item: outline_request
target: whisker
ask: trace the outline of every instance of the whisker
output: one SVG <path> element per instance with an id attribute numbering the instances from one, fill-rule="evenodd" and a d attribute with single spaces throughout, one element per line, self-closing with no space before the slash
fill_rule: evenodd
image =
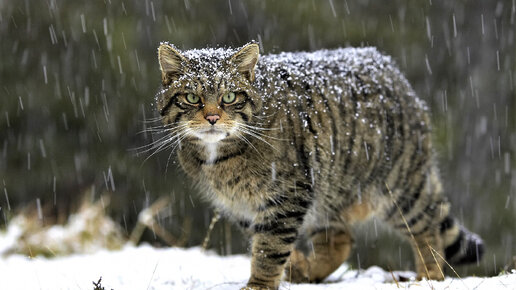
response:
<path id="1" fill-rule="evenodd" d="M 156 116 L 158 117 L 153 117 L 147 118 L 143 120 L 139 120 L 139 122 L 146 123 L 148 123 L 161 121 L 165 118 L 162 116 Z"/>
<path id="2" fill-rule="evenodd" d="M 239 126 L 240 126 L 244 127 L 248 129 L 252 129 L 257 132 L 260 131 L 270 131 L 279 130 L 282 128 L 266 128 L 262 127 L 254 126 L 247 124 L 239 122 L 234 122 Z M 272 138 L 274 137 L 270 136 L 268 136 Z"/>
<path id="3" fill-rule="evenodd" d="M 238 125 L 248 128 L 250 128 L 260 130 L 267 131 L 278 130 L 281 128 L 266 128 L 260 127 L 249 125 L 244 123 L 236 122 Z"/>
<path id="4" fill-rule="evenodd" d="M 265 138 L 269 138 L 275 140 L 285 141 L 289 139 L 281 139 L 276 137 L 270 136 L 266 134 L 259 132 L 256 131 L 256 130 L 245 128 L 243 128 L 243 129 L 253 133 L 257 135 Z"/>
<path id="5" fill-rule="evenodd" d="M 174 141 L 174 146 L 171 150 L 169 156 L 168 156 L 166 165 L 165 172 L 168 172 L 168 166 L 171 158 L 177 147 L 180 146 L 180 142 L 186 138 L 188 132 L 191 132 L 189 131 L 185 131 L 185 132 L 181 138 L 176 141 Z M 172 146 L 168 147 L 169 148 Z M 187 130 L 189 130 L 188 128 Z"/>
<path id="6" fill-rule="evenodd" d="M 259 154 L 263 156 L 263 154 L 261 154 L 257 148 L 246 138 L 241 134 L 239 133 L 241 132 L 236 132 L 238 133 L 237 136 L 238 138 L 246 143 L 250 146 Z"/>
<path id="7" fill-rule="evenodd" d="M 168 139 L 173 139 L 176 134 L 174 134 L 176 132 L 171 132 L 172 134 L 168 133 L 156 140 L 154 140 L 150 143 L 130 150 L 136 150 L 147 149 L 138 153 L 143 153 L 147 152 L 161 143 L 171 141 Z M 175 130 L 178 131 L 179 129 Z"/>
<path id="8" fill-rule="evenodd" d="M 173 143 L 184 134 L 188 132 L 188 128 L 184 128 L 189 124 L 185 123 L 187 124 L 180 125 L 174 128 L 170 128 L 169 130 L 164 130 L 160 132 L 167 133 L 158 139 L 148 144 L 138 147 L 132 150 L 143 150 L 137 153 L 146 153 L 150 151 L 155 150 L 151 155 L 151 156 L 158 152 L 162 151 L 161 149 L 168 144 Z"/>
<path id="9" fill-rule="evenodd" d="M 172 151 L 174 151 L 180 141 L 184 139 L 187 134 L 192 130 L 189 129 L 185 129 L 164 142 L 158 147 L 152 147 L 157 149 L 149 155 L 143 162 L 145 162 L 150 158 L 156 154 L 172 147 L 173 145 Z"/>
<path id="10" fill-rule="evenodd" d="M 261 132 L 257 131 L 257 129 L 250 128 L 245 126 L 241 126 L 244 129 L 257 135 L 262 137 L 271 139 L 281 141 L 287 141 L 290 139 L 279 138 L 268 135 Z M 241 125 L 245 125 L 246 124 L 237 123 L 236 124 L 240 126 Z"/>
<path id="11" fill-rule="evenodd" d="M 168 128 L 164 126 L 156 127 L 149 129 L 148 127 L 145 131 L 138 132 L 138 134 L 147 133 L 151 133 L 152 137 L 154 135 L 153 133 L 167 134 L 165 136 L 161 137 L 157 140 L 153 140 L 150 144 L 148 144 L 135 148 L 129 150 L 138 150 L 143 149 L 148 147 L 152 147 L 158 143 L 165 140 L 166 139 L 171 135 L 175 135 L 176 132 L 184 128 L 189 125 L 189 122 L 183 122 L 179 124 L 173 124 L 176 126 Z M 142 153 L 144 152 L 139 152 Z"/>
<path id="12" fill-rule="evenodd" d="M 169 171 L 168 170 L 168 166 L 173 153 L 174 153 L 177 148 L 181 145 L 181 141 L 185 139 L 187 136 L 188 135 L 187 132 L 185 132 L 182 137 L 169 146 L 168 147 L 168 148 L 172 147 L 172 148 L 168 157 L 166 165 L 165 172 Z"/>
<path id="13" fill-rule="evenodd" d="M 148 132 L 169 132 L 175 129 L 181 128 L 186 126 L 189 124 L 182 124 L 174 127 L 167 128 L 166 126 L 159 126 L 146 128 L 143 130 L 138 132 L 137 134 L 140 134 Z"/>
<path id="14" fill-rule="evenodd" d="M 166 165 L 165 169 L 165 173 L 169 172 L 168 171 L 168 169 L 169 163 L 174 152 L 174 150 L 170 150 L 169 156 L 168 156 Z"/>
<path id="15" fill-rule="evenodd" d="M 137 151 L 145 149 L 144 151 L 137 152 L 138 154 L 140 153 L 144 153 L 151 149 L 158 144 L 163 143 L 161 142 L 166 142 L 167 139 L 170 138 L 170 135 L 168 134 L 156 140 L 153 140 L 151 143 L 147 144 L 134 148 L 128 149 L 131 151 Z"/>
<path id="16" fill-rule="evenodd" d="M 169 143 L 175 141 L 173 140 L 177 138 L 177 135 L 167 135 L 152 143 L 144 146 L 140 147 L 140 149 L 146 149 L 139 152 L 138 153 L 140 154 L 149 152 L 153 150 L 158 150 L 163 146 Z"/>
<path id="17" fill-rule="evenodd" d="M 245 129 L 246 128 L 241 128 L 237 127 L 238 132 L 239 131 L 247 134 L 265 143 L 275 150 L 279 152 L 275 147 L 260 136 L 255 133 Z"/>
<path id="18" fill-rule="evenodd" d="M 161 124 L 157 126 L 154 126 L 148 128 L 167 128 L 176 126 L 180 126 L 182 125 L 191 123 L 191 121 L 179 121 L 181 122 L 165 124 Z"/>

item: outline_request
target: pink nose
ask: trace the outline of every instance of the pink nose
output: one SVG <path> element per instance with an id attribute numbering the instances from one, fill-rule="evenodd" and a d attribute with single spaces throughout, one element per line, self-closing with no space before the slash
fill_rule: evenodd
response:
<path id="1" fill-rule="evenodd" d="M 214 125 L 220 118 L 220 116 L 216 114 L 212 115 L 209 115 L 205 117 L 208 122 L 212 125 Z"/>

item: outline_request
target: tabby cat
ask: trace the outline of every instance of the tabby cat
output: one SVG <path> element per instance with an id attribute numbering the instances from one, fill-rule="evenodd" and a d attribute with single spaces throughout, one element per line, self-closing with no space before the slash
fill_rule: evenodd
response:
<path id="1" fill-rule="evenodd" d="M 350 228 L 354 223 L 373 217 L 378 218 L 409 239 L 412 245 L 419 278 L 443 279 L 444 258 L 453 265 L 478 261 L 483 253 L 482 239 L 461 226 L 450 214 L 450 205 L 444 195 L 432 147 L 430 122 L 425 103 L 418 99 L 411 87 L 389 57 L 381 54 L 374 48 L 351 48 L 265 55 L 259 59 L 259 45 L 251 42 L 240 49 L 195 49 L 181 52 L 169 43 L 162 43 L 158 50 L 163 89 L 157 96 L 157 106 L 168 135 L 160 147 L 176 146 L 179 163 L 189 177 L 200 185 L 206 198 L 218 209 L 252 235 L 251 275 L 245 289 L 277 289 L 281 279 L 294 282 L 321 282 L 348 258 L 353 241 Z M 299 239 L 311 243 L 308 254 L 298 249 Z"/>

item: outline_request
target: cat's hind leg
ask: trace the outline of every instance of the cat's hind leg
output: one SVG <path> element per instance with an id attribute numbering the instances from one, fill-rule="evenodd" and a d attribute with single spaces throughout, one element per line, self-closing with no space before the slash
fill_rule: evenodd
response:
<path id="1" fill-rule="evenodd" d="M 353 241 L 349 231 L 350 230 L 338 228 L 325 228 L 311 231 L 308 248 L 308 256 L 299 250 L 294 250 L 290 257 L 290 262 L 286 267 L 286 271 L 285 280 L 294 283 L 317 283 L 323 280 L 340 266 L 348 257 L 350 253 Z"/>
<path id="2" fill-rule="evenodd" d="M 433 166 L 422 172 L 415 172 L 407 179 L 413 181 L 406 186 L 393 192 L 389 191 L 391 206 L 384 216 L 385 221 L 400 233 L 406 237 L 412 246 L 416 266 L 417 276 L 419 279 L 424 278 L 436 280 L 441 280 L 445 278 L 443 269 L 445 256 L 445 246 L 443 237 L 440 231 L 441 225 L 443 221 L 449 215 L 450 205 L 442 193 L 442 189 L 439 177 L 437 171 Z"/>

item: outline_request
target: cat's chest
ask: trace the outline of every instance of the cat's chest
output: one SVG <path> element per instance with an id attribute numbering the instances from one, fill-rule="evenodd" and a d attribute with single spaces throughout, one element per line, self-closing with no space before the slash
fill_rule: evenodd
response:
<path id="1" fill-rule="evenodd" d="M 231 160 L 210 165 L 210 164 L 203 165 L 201 169 L 201 173 L 205 183 L 214 191 L 219 195 L 232 199 L 240 199 L 252 196 L 252 193 L 260 191 L 261 178 L 256 173 L 256 168 L 254 168 L 246 158 L 235 158 L 235 160 Z"/>
<path id="2" fill-rule="evenodd" d="M 231 212 L 234 216 L 238 216 L 247 219 L 252 219 L 257 210 L 264 201 L 263 196 L 267 194 L 265 189 L 266 187 L 262 179 L 255 175 L 255 173 L 249 166 L 248 161 L 242 160 L 238 161 L 236 160 L 233 162 L 228 162 L 228 164 L 210 165 L 203 166 L 202 171 L 203 179 L 210 192 L 210 199 L 215 206 L 222 209 L 227 212 Z"/>
<path id="3" fill-rule="evenodd" d="M 193 180 L 201 183 L 206 190 L 208 197 L 217 207 L 222 208 L 233 213 L 239 212 L 246 216 L 252 215 L 268 198 L 269 191 L 266 189 L 270 187 L 271 173 L 270 167 L 266 167 L 262 157 L 261 161 L 252 151 L 246 150 L 236 150 L 221 153 L 220 150 L 215 158 L 208 159 L 209 154 L 202 155 L 203 152 L 199 152 L 183 154 L 179 156 L 183 168 Z"/>
<path id="4" fill-rule="evenodd" d="M 264 167 L 258 165 L 250 158 L 243 157 L 213 165 L 203 165 L 202 172 L 204 182 L 212 193 L 212 200 L 215 205 L 235 214 L 244 217 L 250 217 L 258 210 L 269 197 L 268 184 L 269 179 L 264 177 Z"/>

